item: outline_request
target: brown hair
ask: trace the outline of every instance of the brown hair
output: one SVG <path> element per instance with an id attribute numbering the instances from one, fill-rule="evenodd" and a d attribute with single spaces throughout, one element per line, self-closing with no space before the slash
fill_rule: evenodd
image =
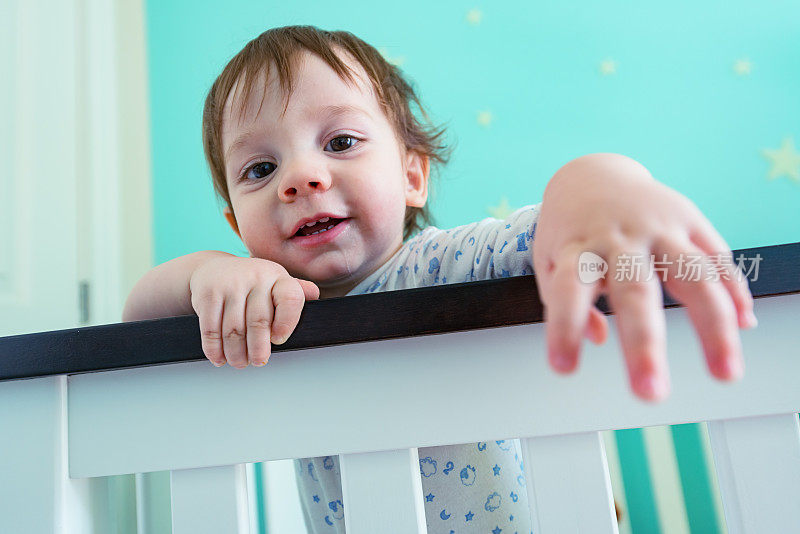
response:
<path id="1" fill-rule="evenodd" d="M 225 67 L 213 84 L 206 98 L 203 115 L 203 142 L 205 154 L 210 168 L 215 192 L 232 208 L 226 179 L 222 141 L 223 113 L 229 94 L 240 78 L 243 92 L 238 113 L 242 112 L 252 90 L 262 72 L 269 80 L 269 69 L 274 65 L 288 106 L 300 51 L 307 51 L 321 58 L 345 81 L 354 82 L 354 74 L 337 54 L 337 50 L 342 50 L 351 56 L 364 68 L 375 91 L 378 101 L 392 125 L 399 140 L 407 151 L 414 151 L 429 158 L 431 173 L 449 160 L 450 150 L 441 142 L 446 128 L 433 126 L 414 90 L 398 68 L 386 61 L 376 49 L 347 31 L 327 31 L 311 26 L 286 26 L 268 30 L 249 42 Z M 404 240 L 423 227 L 420 223 L 432 224 L 432 218 L 426 203 L 426 207 L 406 207 L 404 230 Z M 416 105 L 422 119 L 414 115 L 410 104 Z"/>

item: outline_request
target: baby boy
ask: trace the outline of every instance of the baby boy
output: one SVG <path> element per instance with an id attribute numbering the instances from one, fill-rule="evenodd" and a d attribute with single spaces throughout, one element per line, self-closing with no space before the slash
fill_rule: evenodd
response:
<path id="1" fill-rule="evenodd" d="M 631 387 L 636 396 L 652 401 L 663 399 L 669 392 L 661 286 L 656 279 L 624 280 L 608 277 L 586 284 L 577 275 L 578 256 L 588 250 L 607 260 L 611 272 L 621 254 L 674 259 L 683 253 L 703 256 L 710 271 L 715 258 L 730 259 L 730 248 L 691 201 L 655 180 L 643 165 L 618 154 L 590 154 L 566 163 L 548 182 L 541 204 L 520 208 L 504 221 L 488 219 L 446 231 L 426 225 L 429 178 L 448 157 L 441 130 L 431 125 L 411 85 L 374 48 L 347 32 L 329 32 L 305 25 L 270 29 L 246 45 L 223 70 L 208 93 L 203 118 L 203 140 L 216 191 L 225 202 L 224 215 L 251 255 L 247 259 L 216 251 L 202 251 L 171 260 L 147 272 L 130 294 L 123 315 L 124 321 L 197 313 L 204 354 L 214 365 L 263 366 L 270 356 L 270 343 L 283 344 L 296 326 L 305 300 L 534 273 L 545 309 L 548 360 L 554 369 L 567 374 L 576 368 L 583 337 L 602 344 L 607 336 L 607 320 L 593 304 L 604 293 L 615 313 Z M 530 532 L 521 456 L 514 441 L 419 448 L 429 533 L 460 531 L 454 520 L 466 531 Z M 720 263 L 725 275 L 715 280 L 685 281 L 673 267 L 664 276 L 663 285 L 687 310 L 701 341 L 711 374 L 725 381 L 742 377 L 743 365 L 738 329 L 755 325 L 749 288 L 730 261 Z M 345 532 L 337 457 L 297 459 L 298 482 L 307 526 L 311 532 Z"/>

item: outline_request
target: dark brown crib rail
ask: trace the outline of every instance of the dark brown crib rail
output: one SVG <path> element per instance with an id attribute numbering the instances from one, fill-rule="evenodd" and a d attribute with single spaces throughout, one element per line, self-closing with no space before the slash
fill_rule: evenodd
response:
<path id="1" fill-rule="evenodd" d="M 533 275 L 523 276 L 311 301 L 306 304 L 298 326 L 289 340 L 281 346 L 273 346 L 273 353 L 316 347 L 541 322 L 544 314 Z M 0 338 L 0 380 L 6 380 L 137 367 L 203 359 L 197 316 L 183 316 L 11 336 Z M 741 254 L 746 258 L 761 257 L 757 278 L 749 277 L 751 291 L 755 298 L 800 292 L 800 242 L 734 250 L 734 259 Z M 612 313 L 602 296 L 596 303 L 603 313 Z M 664 307 L 681 305 L 664 292 Z"/>

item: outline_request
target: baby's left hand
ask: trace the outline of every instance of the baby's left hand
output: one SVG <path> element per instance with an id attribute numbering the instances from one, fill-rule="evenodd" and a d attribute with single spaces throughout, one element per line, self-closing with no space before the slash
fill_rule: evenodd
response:
<path id="1" fill-rule="evenodd" d="M 746 279 L 733 262 L 730 248 L 706 218 L 689 199 L 654 179 L 644 167 L 630 158 L 614 154 L 593 154 L 571 161 L 556 173 L 545 190 L 533 246 L 534 269 L 541 299 L 545 307 L 546 333 L 550 365 L 562 373 L 576 369 L 583 336 L 598 344 L 605 342 L 608 329 L 606 317 L 593 305 L 601 293 L 605 295 L 616 316 L 631 386 L 635 394 L 646 400 L 662 400 L 669 394 L 669 377 L 666 358 L 665 319 L 660 281 L 672 296 L 684 305 L 699 335 L 709 370 L 721 380 L 736 380 L 742 376 L 744 368 L 738 329 L 755 326 L 752 297 Z M 592 283 L 581 282 L 578 276 L 578 257 L 586 250 L 597 254 L 609 264 L 604 278 Z M 638 261 L 642 267 L 639 277 L 628 280 L 617 280 L 617 263 L 621 255 L 628 255 L 628 266 Z M 702 257 L 702 271 L 690 280 L 678 273 L 681 254 L 686 262 L 694 256 Z M 666 275 L 656 271 L 650 277 L 651 256 L 666 269 Z M 709 264 L 719 257 L 728 258 L 713 269 L 719 276 L 709 278 Z"/>

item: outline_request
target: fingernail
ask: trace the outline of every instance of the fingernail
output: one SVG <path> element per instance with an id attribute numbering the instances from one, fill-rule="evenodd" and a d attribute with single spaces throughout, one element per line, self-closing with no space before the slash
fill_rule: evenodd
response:
<path id="1" fill-rule="evenodd" d="M 559 353 L 554 356 L 553 363 L 557 370 L 564 372 L 566 372 L 570 370 L 572 366 L 572 362 L 564 353 Z"/>
<path id="2" fill-rule="evenodd" d="M 225 363 L 224 359 L 223 361 L 217 362 L 212 361 L 212 364 L 216 367 L 220 367 L 224 365 Z"/>
<path id="3" fill-rule="evenodd" d="M 276 345 L 279 345 L 285 343 L 289 336 L 283 335 L 280 336 L 277 336 L 272 343 Z"/>
<path id="4" fill-rule="evenodd" d="M 265 366 L 267 362 L 265 361 L 261 362 L 255 362 L 253 365 L 256 367 L 261 367 Z"/>
<path id="5" fill-rule="evenodd" d="M 719 365 L 721 377 L 731 380 L 739 380 L 743 375 L 743 366 L 741 360 L 737 359 L 726 359 L 721 361 Z"/>
<path id="6" fill-rule="evenodd" d="M 639 394 L 643 395 L 649 399 L 660 400 L 667 394 L 667 386 L 666 381 L 658 375 L 650 374 L 642 375 L 637 379 L 636 387 Z"/>
<path id="7" fill-rule="evenodd" d="M 587 325 L 584 330 L 583 337 L 593 342 L 594 342 L 594 338 L 593 331 L 590 325 L 587 324 Z"/>
<path id="8" fill-rule="evenodd" d="M 750 310 L 746 312 L 745 318 L 746 328 L 751 329 L 749 328 L 754 328 L 758 325 L 758 321 L 751 309 Z"/>
<path id="9" fill-rule="evenodd" d="M 586 336 L 591 342 L 595 344 L 599 344 L 600 342 L 600 337 L 598 332 L 597 332 L 593 329 L 587 327 Z"/>

